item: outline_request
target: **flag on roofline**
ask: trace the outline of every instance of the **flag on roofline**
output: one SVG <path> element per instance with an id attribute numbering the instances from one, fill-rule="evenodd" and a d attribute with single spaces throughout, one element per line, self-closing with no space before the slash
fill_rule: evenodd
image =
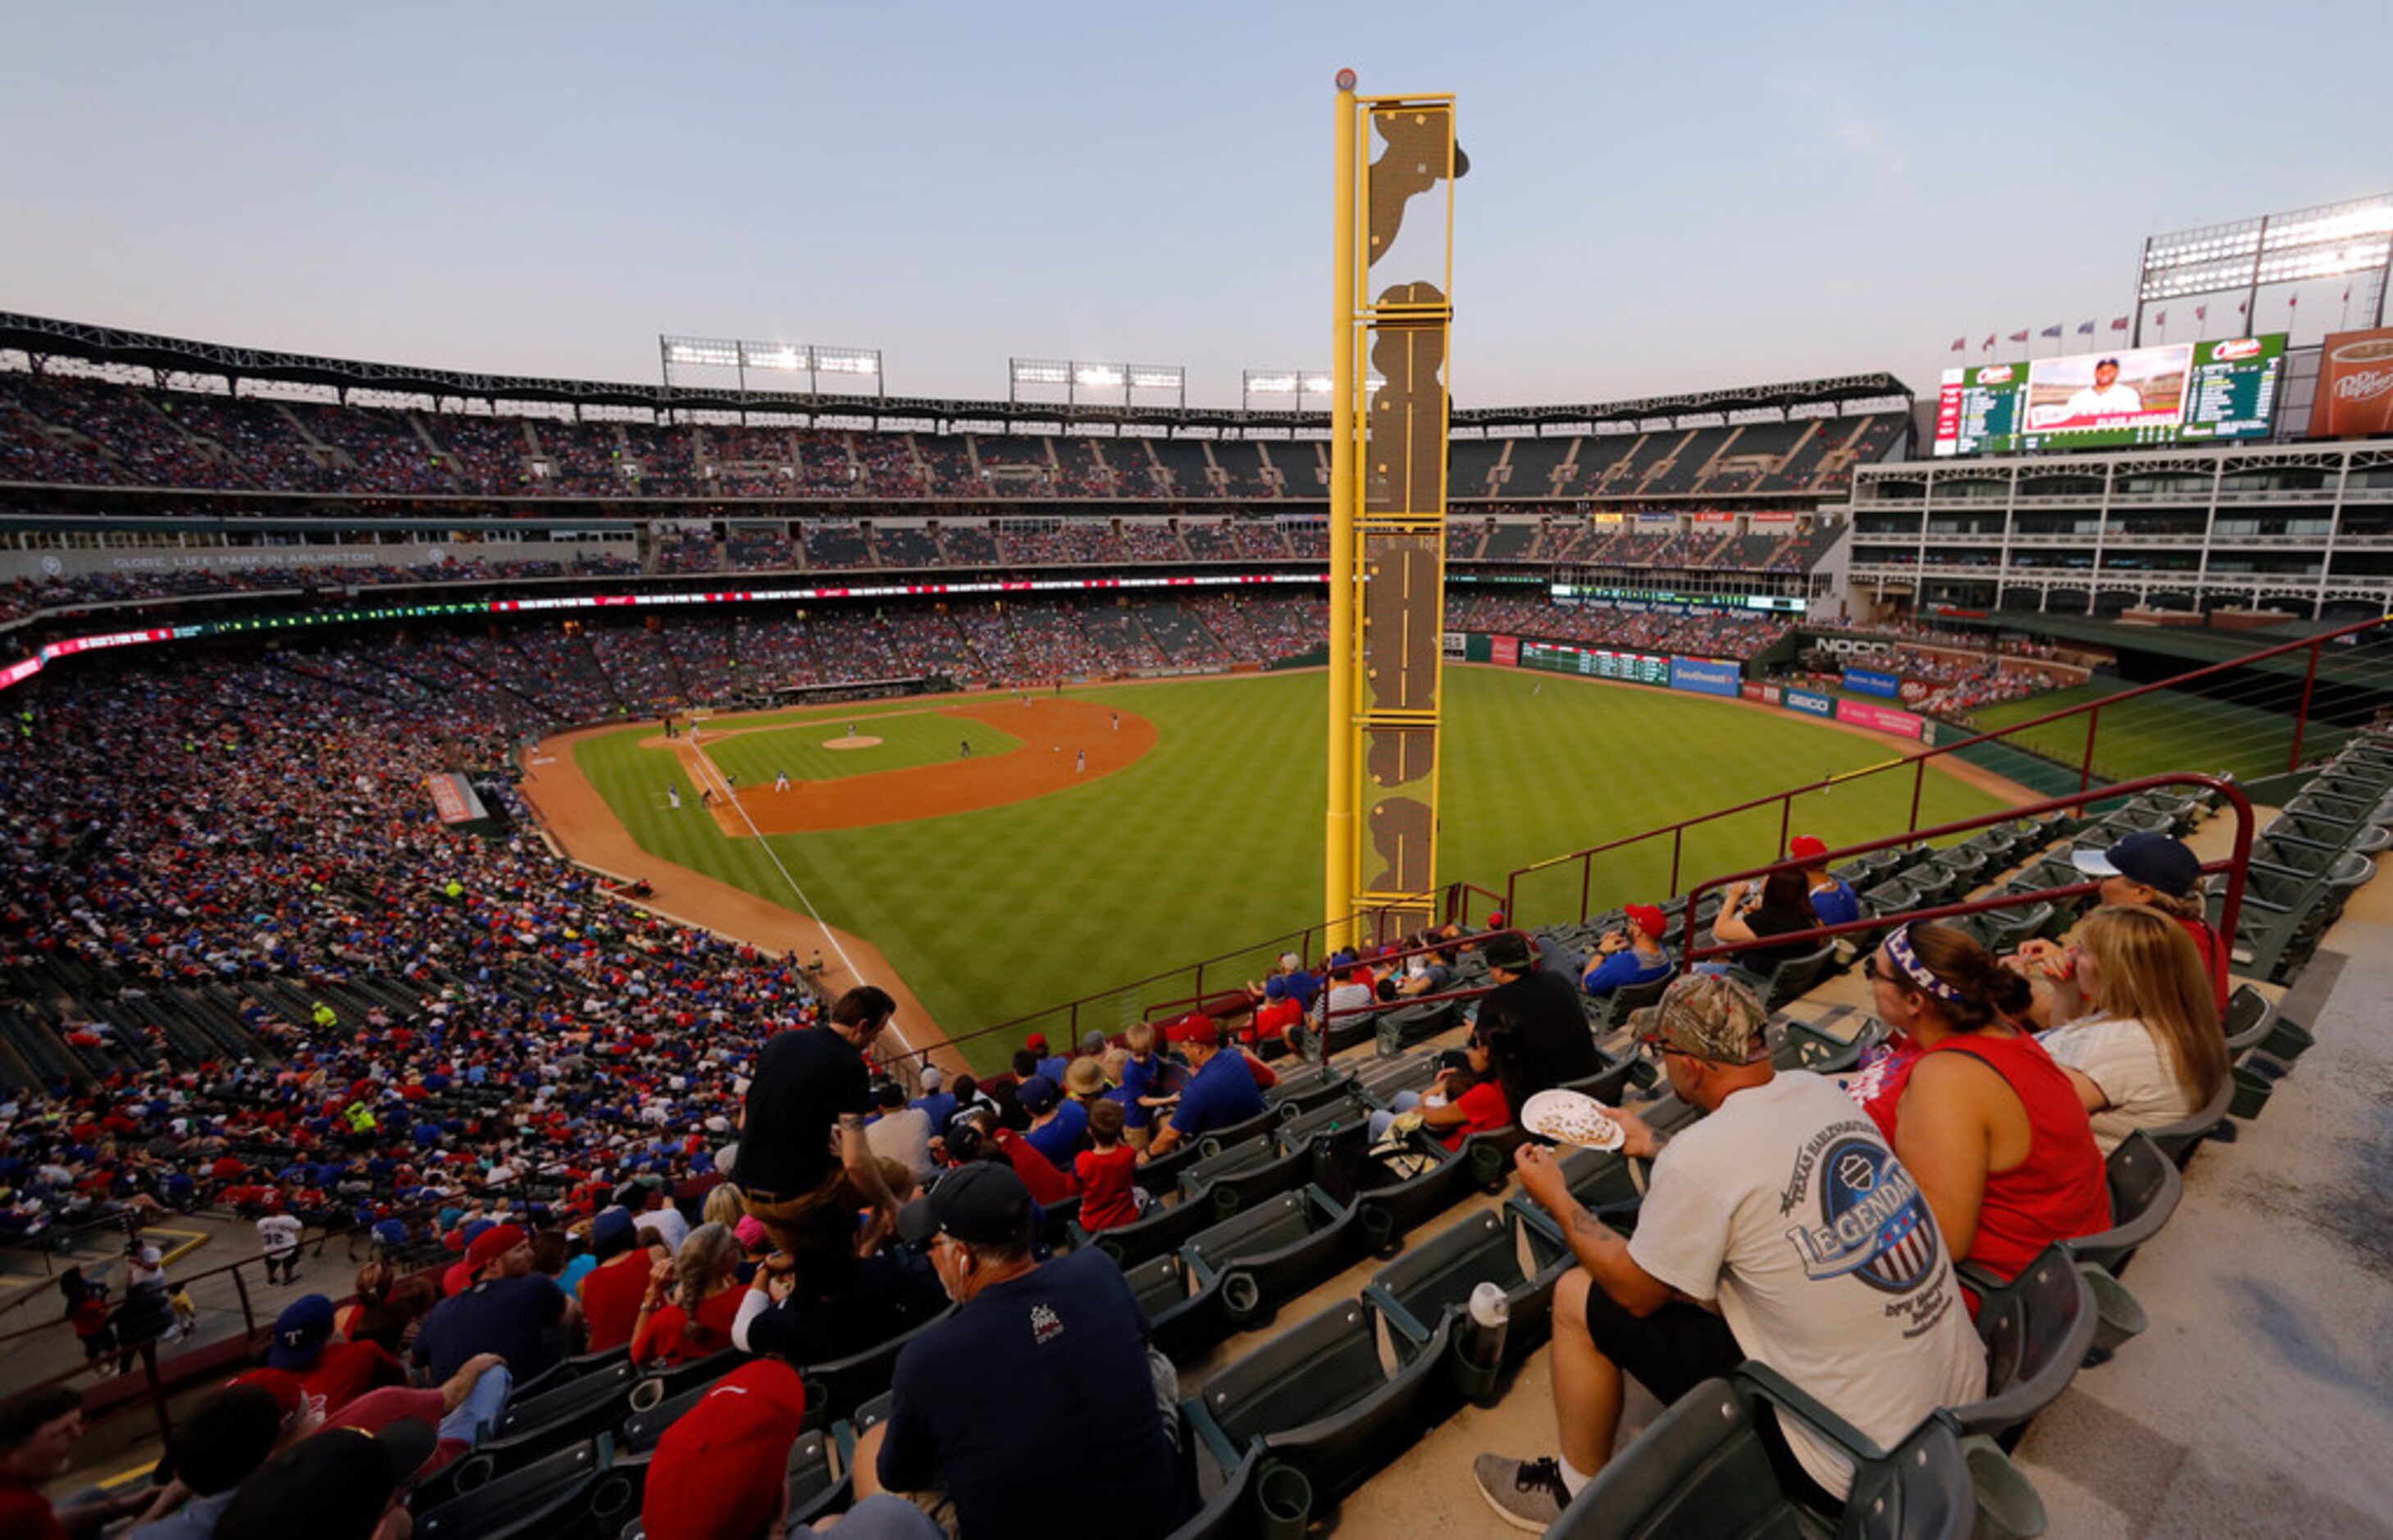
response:
<path id="1" fill-rule="evenodd" d="M 2247 302 L 2238 302 L 2236 307 L 2237 314 L 2241 316 L 2246 313 Z"/>
<path id="2" fill-rule="evenodd" d="M 1957 337 L 1951 343 L 1949 351 L 1957 352 L 1966 351 L 1966 337 Z"/>
<path id="3" fill-rule="evenodd" d="M 2195 307 L 2195 313 L 2198 320 L 2206 320 L 2206 305 L 2200 305 Z"/>
<path id="4" fill-rule="evenodd" d="M 2090 336 L 2094 334 L 2096 323 L 2090 319 L 2077 325 L 2076 331 L 2079 335 Z"/>
<path id="5" fill-rule="evenodd" d="M 1983 343 L 1981 351 L 1991 351 L 1994 347 L 1997 338 L 1996 334 L 1990 333 Z"/>
<path id="6" fill-rule="evenodd" d="M 2043 329 L 2039 335 L 2046 338 L 2058 339 L 2063 335 L 2063 327 L 2061 323 L 2053 323 Z"/>
<path id="7" fill-rule="evenodd" d="M 2162 326 L 2166 325 L 2167 314 L 2165 309 L 2155 311 L 2155 324 Z"/>
<path id="8" fill-rule="evenodd" d="M 2124 315 L 2113 318 L 2110 322 L 2109 329 L 2113 332 L 2123 332 L 2127 330 L 2129 326 L 2129 317 Z"/>
<path id="9" fill-rule="evenodd" d="M 2024 343 L 2030 340 L 2030 332 L 2023 330 L 2008 334 L 2008 340 L 2019 343 Z"/>
<path id="10" fill-rule="evenodd" d="M 2297 306 L 2298 298 L 2298 294 L 2288 295 L 2288 303 L 2289 310 Z"/>

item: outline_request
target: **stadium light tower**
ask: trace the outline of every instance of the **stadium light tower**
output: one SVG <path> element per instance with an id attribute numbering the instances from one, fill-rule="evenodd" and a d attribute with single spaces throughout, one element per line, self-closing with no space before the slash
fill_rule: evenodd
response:
<path id="1" fill-rule="evenodd" d="M 688 382 L 689 372 L 731 371 L 736 374 L 738 391 L 743 398 L 751 392 L 750 372 L 764 375 L 806 375 L 805 395 L 819 395 L 823 373 L 870 381 L 875 396 L 885 392 L 880 350 L 736 339 L 713 339 L 660 335 L 659 342 L 663 382 L 668 388 Z"/>
<path id="2" fill-rule="evenodd" d="M 1023 388 L 1063 388 L 1066 406 L 1079 404 L 1084 398 L 1122 407 L 1131 406 L 1139 392 L 1170 392 L 1176 406 L 1185 406 L 1185 372 L 1184 367 L 1015 358 L 1009 359 L 1008 402 L 1021 402 Z"/>
<path id="3" fill-rule="evenodd" d="M 1325 916 L 1335 946 L 1353 943 L 1353 917 L 1366 907 L 1410 931 L 1434 919 L 1448 408 L 1445 372 L 1451 323 L 1453 192 L 1468 163 L 1456 141 L 1452 95 L 1360 98 L 1351 69 L 1337 75 L 1333 228 L 1333 314 L 1328 706 L 1329 766 L 1326 816 Z M 1421 198 L 1444 185 L 1443 203 Z"/>
<path id="4" fill-rule="evenodd" d="M 2373 324 L 2385 323 L 2386 288 L 2393 276 L 2393 193 L 2155 236 L 2144 242 L 2133 336 L 2140 347 L 2147 305 L 2215 294 L 2243 291 L 2244 325 L 2257 329 L 2258 289 L 2266 285 L 2343 276 L 2374 275 Z"/>
<path id="5" fill-rule="evenodd" d="M 1294 411 L 1302 411 L 1307 396 L 1328 398 L 1336 386 L 1331 373 L 1311 371 L 1249 369 L 1242 372 L 1242 410 L 1252 410 L 1256 397 L 1294 397 Z"/>

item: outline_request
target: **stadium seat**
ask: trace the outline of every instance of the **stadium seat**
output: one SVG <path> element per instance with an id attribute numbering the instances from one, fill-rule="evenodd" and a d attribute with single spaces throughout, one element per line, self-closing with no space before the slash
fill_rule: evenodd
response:
<path id="1" fill-rule="evenodd" d="M 1756 990 L 1767 1010 L 1776 1011 L 1809 992 L 1830 968 L 1836 959 L 1837 946 L 1833 943 L 1811 951 L 1782 959 L 1758 980 Z"/>
<path id="2" fill-rule="evenodd" d="M 2230 995 L 2222 1025 L 2230 1062 L 2257 1045 L 2267 1035 L 2277 1018 L 2277 1009 L 2274 1003 L 2250 984 L 2240 984 Z"/>
<path id="3" fill-rule="evenodd" d="M 2232 1075 L 2222 1076 L 2220 1089 L 2205 1106 L 2182 1119 L 2140 1130 L 2165 1157 L 2181 1170 L 2190 1160 L 2194 1150 L 2226 1120 L 2237 1087 Z"/>
<path id="4" fill-rule="evenodd" d="M 1190 1272 L 1181 1256 L 1168 1252 L 1125 1271 L 1125 1277 L 1149 1319 L 1150 1339 L 1157 1350 L 1176 1363 L 1190 1360 L 1210 1350 L 1234 1328 L 1221 1307 L 1221 1279 L 1217 1277 L 1200 1287 L 1192 1286 Z"/>
<path id="5" fill-rule="evenodd" d="M 2172 1215 L 2182 1194 L 2182 1178 L 2175 1163 L 2166 1157 L 2145 1131 L 2131 1133 L 2112 1151 L 2105 1165 L 2112 1201 L 2113 1227 L 2107 1232 L 2071 1240 L 2070 1249 L 2078 1259 L 2099 1265 L 2115 1276 L 2122 1273 L 2138 1247 L 2159 1231 Z"/>
<path id="6" fill-rule="evenodd" d="M 1438 1070 L 1435 1054 L 1419 1052 L 1406 1058 L 1367 1062 L 1355 1066 L 1355 1081 L 1362 1093 L 1383 1109 L 1391 1104 L 1394 1097 L 1406 1090 L 1425 1090 L 1435 1079 Z"/>
<path id="7" fill-rule="evenodd" d="M 1619 1104 L 1637 1062 L 1634 1058 L 1613 1061 L 1607 1057 L 1606 1067 L 1592 1075 L 1563 1083 L 1558 1089 L 1578 1092 L 1608 1106 Z"/>
<path id="8" fill-rule="evenodd" d="M 1673 1404 L 1583 1488 L 1547 1533 L 1550 1540 L 1685 1540 L 1697 1536 L 1840 1536 L 1854 1540 L 1967 1540 L 1977 1523 L 1977 1500 L 1969 1468 L 1950 1418 L 1932 1416 L 1892 1451 L 1880 1451 L 1848 1424 L 1760 1364 L 1747 1364 L 1728 1379 L 1706 1380 Z M 1757 1419 L 1765 1403 L 1841 1447 L 1856 1463 L 1852 1487 L 1840 1513 L 1813 1512 L 1786 1492 L 1763 1444 Z"/>
<path id="9" fill-rule="evenodd" d="M 1272 1131 L 1264 1131 L 1212 1155 L 1180 1172 L 1181 1206 L 1208 1208 L 1217 1217 L 1225 1216 L 1244 1207 L 1300 1186 L 1310 1179 L 1314 1162 L 1310 1146 L 1286 1152 Z"/>
<path id="10" fill-rule="evenodd" d="M 1263 1113 L 1243 1122 L 1201 1135 L 1194 1142 L 1208 1157 L 1272 1130 L 1280 1119 L 1280 1115 L 1267 1107 Z M 1153 1168 L 1151 1163 L 1141 1170 L 1151 1173 Z"/>
<path id="11" fill-rule="evenodd" d="M 1221 1311 L 1237 1326 L 1247 1330 L 1283 1303 L 1347 1267 L 1359 1252 L 1361 1242 L 1353 1209 L 1340 1207 L 1317 1186 L 1308 1186 L 1301 1191 L 1277 1194 L 1190 1237 L 1180 1252 L 1200 1290 L 1219 1284 Z"/>
<path id="12" fill-rule="evenodd" d="M 1450 999 L 1401 1006 L 1372 1018 L 1378 1052 L 1383 1056 L 1394 1056 L 1451 1029 L 1462 1020 L 1459 1006 Z"/>
<path id="13" fill-rule="evenodd" d="M 1662 995 L 1677 975 L 1669 972 L 1657 979 L 1616 988 L 1591 1002 L 1590 1023 L 1594 1030 L 1606 1033 L 1625 1025 L 1633 1012 L 1657 1004 Z"/>
<path id="14" fill-rule="evenodd" d="M 1548 1230 L 1510 1208 L 1474 1213 L 1424 1244 L 1410 1248 L 1375 1274 L 1362 1295 L 1396 1333 L 1425 1345 L 1444 1323 L 1453 1334 L 1462 1332 L 1469 1299 L 1480 1283 L 1495 1283 L 1506 1292 L 1509 1312 L 1502 1364 L 1469 1364 L 1457 1353 L 1454 1364 L 1458 1388 L 1468 1396 L 1480 1397 L 1501 1370 L 1524 1359 L 1548 1336 L 1553 1288 L 1575 1263 L 1573 1253 Z"/>
<path id="15" fill-rule="evenodd" d="M 452 1481 L 460 1491 L 475 1483 L 466 1468 L 480 1466 L 480 1480 L 519 1468 L 531 1458 L 618 1425 L 630 1412 L 629 1394 L 638 1377 L 627 1359 L 608 1368 L 583 1376 L 536 1397 L 512 1403 L 502 1414 L 490 1438 L 459 1464 L 461 1468 Z"/>
<path id="16" fill-rule="evenodd" d="M 852 1476 L 843 1473 L 834 1476 L 830 1455 L 831 1437 L 820 1429 L 802 1433 L 791 1446 L 785 1468 L 788 1519 L 793 1522 L 809 1522 L 846 1505 L 852 1490 Z"/>
<path id="17" fill-rule="evenodd" d="M 1103 1231 L 1092 1237 L 1082 1234 L 1082 1242 L 1106 1253 L 1126 1270 L 1165 1254 L 1175 1252 L 1190 1236 L 1220 1218 L 1207 1202 L 1183 1201 L 1174 1205 L 1160 1206 L 1133 1223 Z"/>
<path id="18" fill-rule="evenodd" d="M 1353 1090 L 1356 1077 L 1341 1069 L 1325 1066 L 1283 1075 L 1276 1084 L 1263 1093 L 1265 1103 L 1284 1119 L 1293 1118 Z M 1152 1164 L 1141 1169 L 1143 1175 L 1152 1171 Z"/>
<path id="19" fill-rule="evenodd" d="M 618 1364 L 628 1362 L 629 1345 L 620 1345 L 613 1348 L 564 1360 L 512 1389 L 511 1399 L 517 1403 L 522 1403 L 588 1374 L 610 1368 Z"/>
<path id="20" fill-rule="evenodd" d="M 945 1321 L 952 1312 L 952 1307 L 919 1326 L 856 1354 L 804 1368 L 806 1392 L 804 1426 L 810 1429 L 822 1428 L 888 1390 L 897 1355 L 909 1342 Z"/>
<path id="21" fill-rule="evenodd" d="M 1301 1471 L 1320 1498 L 1335 1498 L 1410 1447 L 1423 1422 L 1427 1392 L 1448 1348 L 1442 1325 L 1427 1344 L 1416 1345 L 1399 1335 L 1393 1338 L 1397 1361 L 1393 1372 L 1382 1365 L 1374 1312 L 1359 1300 L 1332 1307 L 1221 1369 L 1182 1409 L 1197 1445 L 1226 1475 L 1254 1448 Z"/>
<path id="22" fill-rule="evenodd" d="M 1951 1411 L 1963 1431 L 2001 1439 L 2017 1431 L 2063 1392 L 2092 1348 L 2099 1321 L 2093 1289 L 2066 1247 L 2055 1244 L 2009 1282 L 1983 1291 L 1975 1325 L 1988 1352 L 1988 1381 L 1983 1398 Z"/>
<path id="23" fill-rule="evenodd" d="M 566 1521 L 612 1463 L 612 1443 L 604 1434 L 558 1451 L 483 1483 L 461 1490 L 458 1494 L 415 1516 L 413 1532 L 426 1540 L 510 1540 L 514 1537 L 571 1533 Z"/>
<path id="24" fill-rule="evenodd" d="M 1885 1025 L 1870 1015 L 1852 1012 L 1812 1023 L 1776 1016 L 1772 1019 L 1772 1062 L 1778 1069 L 1801 1069 L 1826 1075 L 1843 1074 L 1858 1066 L 1864 1054 L 1885 1036 Z"/>
<path id="25" fill-rule="evenodd" d="M 1459 1152 L 1448 1152 L 1432 1134 L 1417 1129 L 1406 1142 L 1416 1157 L 1425 1163 L 1414 1175 L 1353 1194 L 1353 1200 L 1363 1245 L 1376 1254 L 1391 1254 L 1411 1229 L 1462 1201 L 1480 1183 L 1471 1161 Z M 1332 1195 L 1340 1195 L 1333 1185 Z"/>

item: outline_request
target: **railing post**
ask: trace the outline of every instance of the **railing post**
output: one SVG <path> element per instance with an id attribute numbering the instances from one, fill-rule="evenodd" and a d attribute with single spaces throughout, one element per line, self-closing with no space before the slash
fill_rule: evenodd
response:
<path id="1" fill-rule="evenodd" d="M 1680 881 L 1684 827 L 1683 823 L 1673 828 L 1673 850 L 1671 863 L 1671 872 L 1667 892 L 1675 896 L 1680 891 Z"/>
<path id="2" fill-rule="evenodd" d="M 1582 887 L 1580 911 L 1578 918 L 1580 923 L 1585 923 L 1589 917 L 1590 899 L 1592 855 L 1591 850 L 1582 857 Z"/>
<path id="3" fill-rule="evenodd" d="M 1787 850 L 1791 830 L 1791 812 L 1793 792 L 1789 791 L 1781 797 L 1782 815 L 1781 827 L 1777 849 L 1782 855 Z M 1916 814 L 1915 807 L 1915 826 Z"/>
<path id="4" fill-rule="evenodd" d="M 2081 769 L 2080 793 L 2090 790 L 2093 759 L 2100 709 L 2099 704 L 2094 704 L 2087 712 L 2087 728 Z"/>
<path id="5" fill-rule="evenodd" d="M 1919 818 L 1924 783 L 1926 756 L 1915 758 L 1915 784 L 1913 790 L 1907 833 L 1916 833 L 1919 827 Z"/>
<path id="6" fill-rule="evenodd" d="M 1202 1009 L 1205 993 L 1203 985 L 1203 976 L 1206 964 L 1200 960 L 1195 966 L 1194 993 L 1197 1001 L 1197 1009 Z"/>
<path id="7" fill-rule="evenodd" d="M 2313 643 L 2308 651 L 2301 705 L 2296 716 L 2295 728 L 2287 769 L 2290 774 L 2299 768 L 2307 722 L 2311 706 L 2314 686 L 2322 644 Z"/>
<path id="8" fill-rule="evenodd" d="M 231 1274 L 244 1321 L 245 1333 L 254 1338 L 256 1329 L 256 1324 L 253 1307 L 242 1271 L 236 1266 Z"/>

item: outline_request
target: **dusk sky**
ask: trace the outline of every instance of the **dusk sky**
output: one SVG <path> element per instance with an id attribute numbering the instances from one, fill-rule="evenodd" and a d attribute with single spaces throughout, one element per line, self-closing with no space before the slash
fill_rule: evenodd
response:
<path id="1" fill-rule="evenodd" d="M 2152 232 L 2392 190 L 2393 20 L 2383 0 L 2289 6 L 1194 6 L 34 4 L 0 13 L 0 308 L 265 346 L 474 370 L 652 381 L 659 332 L 880 346 L 893 394 L 1002 398 L 1009 355 L 1186 365 L 1195 402 L 1235 405 L 1241 368 L 1327 364 L 1332 74 L 1351 64 L 1366 92 L 1452 91 L 1472 167 L 1458 200 L 1454 388 L 1459 405 L 1589 400 L 1885 368 L 1927 390 L 1954 337 L 2076 322 L 2128 310 L 2139 243 Z M 2338 279 L 2302 292 L 2300 336 L 2335 323 Z"/>

